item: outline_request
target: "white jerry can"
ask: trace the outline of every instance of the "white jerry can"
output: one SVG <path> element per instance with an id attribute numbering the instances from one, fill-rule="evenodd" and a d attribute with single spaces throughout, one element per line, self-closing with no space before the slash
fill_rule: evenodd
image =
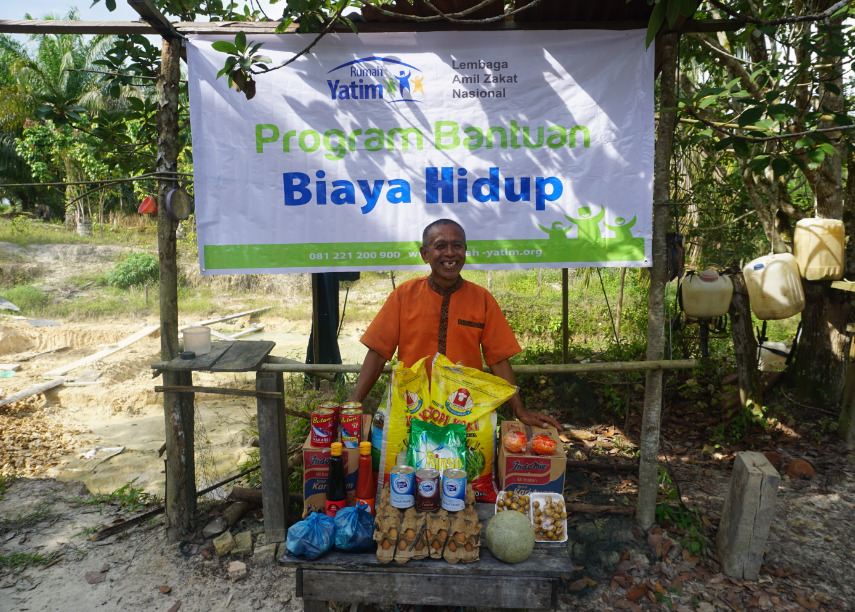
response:
<path id="1" fill-rule="evenodd" d="M 838 280 L 843 277 L 844 267 L 844 247 L 845 231 L 843 221 L 835 219 L 819 219 L 811 218 L 798 221 L 794 231 L 793 254 L 797 262 L 802 278 L 812 281 L 825 280 Z"/>
<path id="2" fill-rule="evenodd" d="M 776 320 L 788 318 L 802 311 L 805 305 L 805 298 L 798 267 L 794 255 L 787 253 L 763 256 L 750 262 L 743 268 L 743 273 L 752 311 L 759 320 Z"/>
<path id="3" fill-rule="evenodd" d="M 720 276 L 715 270 L 709 269 L 697 275 L 689 275 L 685 277 L 681 284 L 683 310 L 687 316 L 694 318 L 710 318 L 722 316 L 728 312 L 733 292 L 733 285 L 731 279 L 727 276 Z"/>

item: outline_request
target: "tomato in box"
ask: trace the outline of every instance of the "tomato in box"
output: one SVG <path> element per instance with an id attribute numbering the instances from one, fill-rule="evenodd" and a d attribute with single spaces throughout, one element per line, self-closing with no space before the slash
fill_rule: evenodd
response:
<path id="1" fill-rule="evenodd" d="M 531 451 L 516 453 L 508 452 L 504 445 L 499 445 L 498 462 L 498 474 L 500 488 L 526 494 L 534 492 L 544 492 L 563 493 L 564 477 L 566 466 L 566 457 L 563 444 L 557 443 L 553 453 L 549 455 L 538 455 Z M 518 421 L 502 421 L 500 434 L 502 441 L 510 432 L 526 432 L 526 425 Z M 557 430 L 553 427 L 544 428 L 530 427 L 529 437 L 533 438 L 539 435 L 547 435 L 554 441 L 559 440 Z"/>

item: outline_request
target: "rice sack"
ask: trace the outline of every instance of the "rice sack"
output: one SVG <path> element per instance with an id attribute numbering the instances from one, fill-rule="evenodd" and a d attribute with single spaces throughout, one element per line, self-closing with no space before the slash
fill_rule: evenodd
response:
<path id="1" fill-rule="evenodd" d="M 465 469 L 466 439 L 466 426 L 461 423 L 454 423 L 444 427 L 416 419 L 410 421 L 410 432 L 409 445 L 407 451 L 407 464 L 418 470 L 424 468 L 438 469 L 441 475 L 446 469 Z"/>
<path id="2" fill-rule="evenodd" d="M 388 405 L 389 413 L 384 425 L 383 443 L 378 474 L 378 494 L 384 484 L 388 484 L 390 471 L 393 467 L 407 463 L 407 447 L 409 439 L 410 422 L 417 413 L 430 404 L 430 384 L 425 364 L 426 358 L 422 358 L 410 368 L 405 367 L 402 362 L 398 362 L 393 369 L 389 389 Z"/>
<path id="3" fill-rule="evenodd" d="M 472 485 L 477 501 L 494 503 L 498 490 L 493 479 L 493 463 L 496 434 L 496 408 L 513 396 L 517 388 L 497 376 L 477 369 L 453 364 L 447 357 L 437 352 L 432 365 L 430 392 L 430 404 L 414 414 L 418 419 L 441 426 L 446 426 L 453 423 L 466 424 L 466 453 L 465 468 L 467 472 L 467 479 Z"/>

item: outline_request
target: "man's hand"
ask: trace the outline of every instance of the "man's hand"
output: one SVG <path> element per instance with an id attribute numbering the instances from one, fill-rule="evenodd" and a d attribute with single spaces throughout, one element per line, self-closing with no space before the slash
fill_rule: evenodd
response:
<path id="1" fill-rule="evenodd" d="M 520 407 L 515 410 L 515 413 L 520 422 L 533 426 L 545 428 L 550 425 L 556 428 L 559 432 L 563 430 L 563 428 L 559 422 L 554 418 L 539 412 L 532 412 L 525 409 L 520 406 Z"/>
<path id="2" fill-rule="evenodd" d="M 518 391 L 508 401 L 514 415 L 522 422 L 529 425 L 546 428 L 549 424 L 553 426 L 560 432 L 563 428 L 557 420 L 553 418 L 538 412 L 529 412 L 523 407 L 522 400 Z M 509 360 L 506 359 L 489 366 L 493 374 L 505 380 L 512 385 L 516 386 L 514 374 L 511 366 Z"/>

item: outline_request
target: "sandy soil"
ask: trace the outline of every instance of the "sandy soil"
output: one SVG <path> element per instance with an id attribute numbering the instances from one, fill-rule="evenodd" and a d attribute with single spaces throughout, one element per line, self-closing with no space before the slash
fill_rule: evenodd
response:
<path id="1" fill-rule="evenodd" d="M 0 500 L 0 596 L 0 610 L 144 609 L 149 610 L 300 610 L 292 571 L 253 557 L 240 558 L 248 564 L 249 578 L 238 582 L 229 577 L 228 566 L 233 559 L 210 554 L 209 542 L 194 538 L 181 547 L 166 540 L 161 518 L 98 542 L 89 541 L 95 531 L 129 514 L 111 503 L 92 504 L 92 493 L 110 493 L 135 478 L 135 486 L 162 495 L 163 414 L 149 364 L 159 359 L 159 338 L 155 335 L 69 374 L 69 382 L 98 374 L 93 384 L 62 386 L 0 409 L 0 472 L 17 476 Z M 560 608 L 586 610 L 828 610 L 855 610 L 853 510 L 855 506 L 855 456 L 838 442 L 780 425 L 759 450 L 779 452 L 783 477 L 760 580 L 740 581 L 722 574 L 712 545 L 707 556 L 693 556 L 683 545 L 686 533 L 673 524 L 646 536 L 635 532 L 631 516 L 577 516 L 571 522 L 569 545 L 576 573 Z M 13 376 L 0 379 L 1 397 L 43 381 L 46 373 L 110 346 L 156 320 L 125 319 L 88 323 L 35 321 L 0 311 L 0 363 L 21 362 Z M 703 517 L 703 536 L 713 543 L 736 449 L 708 450 L 698 415 L 674 410 L 662 424 L 671 444 L 665 446 L 685 502 Z M 200 470 L 200 486 L 232 474 L 239 458 L 250 450 L 251 437 L 245 432 L 255 410 L 251 402 L 237 398 L 197 395 L 198 440 L 205 440 L 207 470 Z M 66 280 L 85 262 L 110 265 L 117 249 L 45 247 L 36 252 L 0 243 L 0 261 L 41 266 L 40 282 L 70 299 L 86 299 L 86 289 L 74 287 Z M 573 495 L 591 503 L 631 504 L 638 483 L 634 475 L 579 472 L 569 473 Z M 308 339 L 309 319 L 285 320 L 266 313 L 256 318 L 277 343 L 274 354 L 301 359 Z M 585 424 L 592 437 L 586 441 L 574 439 L 567 445 L 570 456 L 583 459 L 617 446 L 615 426 Z M 341 343 L 345 363 L 358 363 L 365 353 L 358 343 L 360 324 L 345 322 Z M 197 385 L 252 387 L 249 375 L 196 376 Z M 388 286 L 358 288 L 350 299 L 378 308 Z M 304 284 L 267 289 L 290 303 L 309 303 Z M 796 458 L 810 461 L 817 474 L 810 480 L 787 476 L 785 470 Z M 231 530 L 249 530 L 256 539 L 263 530 L 263 518 L 254 510 Z M 220 502 L 202 500 L 200 526 L 223 510 Z M 621 435 L 624 448 L 637 438 L 638 423 L 630 420 Z M 245 318 L 215 326 L 226 334 L 251 323 Z M 43 561 L 30 568 L 10 561 L 40 554 Z M 221 316 L 246 309 L 235 301 L 222 304 Z"/>

